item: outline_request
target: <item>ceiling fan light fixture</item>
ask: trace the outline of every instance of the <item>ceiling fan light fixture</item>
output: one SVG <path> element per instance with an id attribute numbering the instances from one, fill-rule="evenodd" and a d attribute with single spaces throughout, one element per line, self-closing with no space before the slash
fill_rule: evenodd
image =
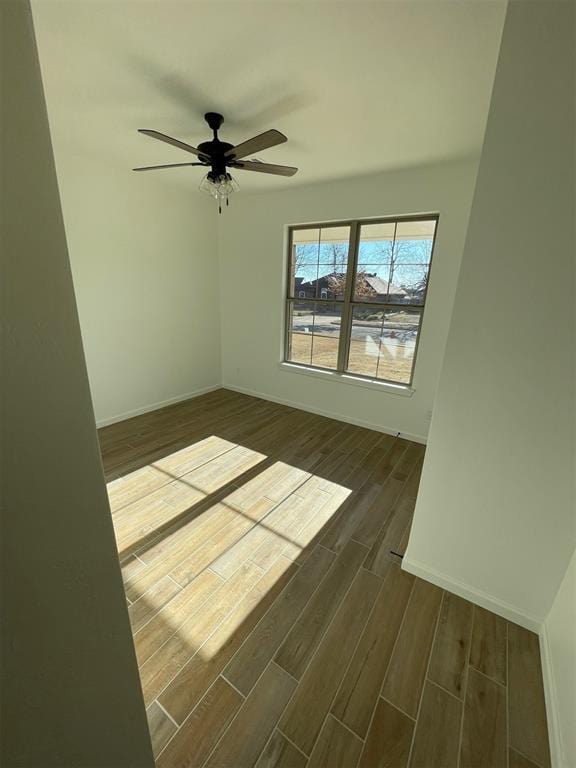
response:
<path id="1" fill-rule="evenodd" d="M 240 187 L 237 181 L 228 173 L 217 175 L 212 172 L 208 172 L 203 178 L 199 186 L 199 191 L 204 191 L 212 196 L 218 203 L 220 213 L 223 204 L 228 205 L 228 199 L 231 194 L 239 190 Z"/>
<path id="2" fill-rule="evenodd" d="M 222 213 L 222 203 L 229 204 L 229 196 L 239 189 L 239 185 L 226 168 L 270 174 L 280 176 L 294 176 L 298 168 L 261 162 L 259 159 L 243 160 L 256 152 L 279 145 L 287 141 L 286 136 L 275 129 L 270 129 L 237 145 L 222 141 L 218 138 L 218 131 L 224 120 L 222 114 L 209 112 L 205 114 L 205 118 L 214 135 L 212 140 L 200 143 L 197 147 L 152 129 L 139 129 L 139 132 L 190 153 L 198 158 L 198 162 L 167 164 L 134 168 L 133 171 L 147 171 L 189 166 L 201 166 L 211 168 L 199 184 L 199 189 L 208 193 L 218 202 L 219 212 Z"/>

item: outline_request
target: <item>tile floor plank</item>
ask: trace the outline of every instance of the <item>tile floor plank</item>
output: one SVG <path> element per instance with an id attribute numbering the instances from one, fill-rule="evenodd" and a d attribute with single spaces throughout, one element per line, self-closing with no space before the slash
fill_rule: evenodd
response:
<path id="1" fill-rule="evenodd" d="M 175 452 L 169 456 L 141 469 L 135 471 L 109 484 L 108 488 L 111 510 L 115 513 L 125 506 L 148 495 L 159 488 L 170 483 L 176 478 L 189 472 L 205 463 L 235 447 L 234 443 L 212 436 Z"/>
<path id="2" fill-rule="evenodd" d="M 255 768 L 307 768 L 308 759 L 300 752 L 276 729 L 273 734 L 257 762 Z"/>
<path id="3" fill-rule="evenodd" d="M 309 559 L 302 567 L 275 602 L 224 670 L 224 677 L 245 695 L 249 693 L 258 678 L 271 659 L 302 611 L 334 561 L 334 554 L 321 547 L 317 547 Z"/>
<path id="4" fill-rule="evenodd" d="M 539 648 L 539 640 L 537 635 L 517 625 L 509 623 L 508 628 L 509 715 L 510 745 L 542 768 L 550 767 L 550 757 L 545 704 Z"/>
<path id="5" fill-rule="evenodd" d="M 244 699 L 234 688 L 221 678 L 218 677 L 162 753 L 156 763 L 157 768 L 198 768 L 203 765 L 237 712 Z"/>
<path id="6" fill-rule="evenodd" d="M 471 668 L 467 679 L 460 764 L 462 768 L 507 768 L 507 733 L 506 692 L 505 688 L 482 674 Z"/>
<path id="7" fill-rule="evenodd" d="M 219 576 L 208 570 L 200 574 L 194 581 L 178 592 L 174 598 L 151 618 L 134 636 L 135 649 L 139 664 L 142 665 L 174 635 L 179 633 L 181 627 L 190 617 L 195 615 L 215 594 L 224 582 Z M 139 600 L 146 600 L 147 593 Z M 187 631 L 186 625 L 183 631 Z"/>
<path id="8" fill-rule="evenodd" d="M 402 490 L 405 480 L 391 477 L 383 483 L 381 490 L 360 521 L 353 534 L 352 538 L 370 548 L 372 548 L 380 532 L 388 517 L 392 512 Z"/>
<path id="9" fill-rule="evenodd" d="M 129 609 L 129 615 L 132 631 L 134 633 L 138 632 L 143 626 L 181 591 L 181 586 L 168 577 L 164 577 L 147 592 L 132 604 Z"/>
<path id="10" fill-rule="evenodd" d="M 280 504 L 265 520 L 266 527 L 270 530 L 271 536 L 254 549 L 249 558 L 265 571 L 277 557 L 282 554 L 295 561 L 308 542 L 300 544 L 299 540 L 303 530 L 309 527 L 310 519 L 323 519 L 322 509 L 330 501 L 330 496 L 319 488 L 310 498 L 304 498 L 294 495 Z M 290 557 L 290 549 L 296 544 L 296 557 Z"/>
<path id="11" fill-rule="evenodd" d="M 427 680 L 424 688 L 422 704 L 415 731 L 411 757 L 409 762 L 410 768 L 458 768 L 458 752 L 462 712 L 463 705 L 458 699 Z"/>
<path id="12" fill-rule="evenodd" d="M 128 582 L 130 579 L 135 577 L 145 569 L 146 565 L 143 561 L 131 553 L 128 557 L 122 558 L 120 564 L 121 566 L 122 576 L 124 583 Z M 136 595 L 134 599 L 138 599 Z"/>
<path id="13" fill-rule="evenodd" d="M 383 699 L 379 698 L 372 723 L 369 730 L 359 764 L 359 768 L 406 768 L 411 747 L 415 722 Z"/>
<path id="14" fill-rule="evenodd" d="M 249 559 L 260 567 L 265 570 L 282 554 L 288 544 L 292 543 L 307 521 L 309 516 L 315 516 L 328 499 L 324 492 L 318 490 L 313 498 L 306 500 L 294 494 L 285 499 L 272 508 L 250 531 L 212 562 L 211 568 L 226 579 L 244 562 Z"/>
<path id="15" fill-rule="evenodd" d="M 383 461 L 379 462 L 372 473 L 370 478 L 372 482 L 381 483 L 386 483 L 390 477 L 403 483 L 406 478 L 403 473 L 396 473 L 396 468 L 402 460 L 407 450 L 412 444 L 408 441 L 402 438 L 396 438 L 393 443 L 392 448 L 386 453 Z"/>
<path id="16" fill-rule="evenodd" d="M 211 505 L 205 505 L 199 509 L 199 516 L 184 522 L 174 530 L 167 533 L 164 539 L 153 544 L 138 556 L 146 562 L 146 567 L 125 580 L 125 589 L 128 596 L 135 601 L 161 579 L 169 574 L 185 559 L 192 556 L 214 537 L 241 518 L 222 502 L 218 501 Z"/>
<path id="17" fill-rule="evenodd" d="M 177 730 L 176 726 L 156 702 L 152 702 L 152 704 L 148 707 L 146 712 L 154 756 L 157 757 L 169 740 Z"/>
<path id="18" fill-rule="evenodd" d="M 146 661 L 140 667 L 140 675 L 145 702 L 149 703 L 160 694 L 169 683 L 195 654 L 213 632 L 215 627 L 234 610 L 237 605 L 262 577 L 261 571 L 255 565 L 249 564 L 240 569 L 233 579 L 221 585 L 208 603 L 204 603 L 198 611 L 190 615 L 174 634 Z"/>
<path id="19" fill-rule="evenodd" d="M 205 765 L 205 768 L 251 768 L 256 762 L 296 686 L 296 682 L 283 670 L 272 662 L 265 671 L 252 692 L 242 705 L 238 713 Z"/>
<path id="20" fill-rule="evenodd" d="M 470 664 L 484 674 L 502 684 L 506 686 L 506 671 L 507 663 L 506 659 L 507 627 L 504 619 L 478 606 L 474 606 L 473 628 L 470 655 Z"/>
<path id="21" fill-rule="evenodd" d="M 407 450 L 403 458 L 410 457 L 410 461 L 406 469 L 409 473 L 408 478 L 404 483 L 400 492 L 385 518 L 373 542 L 365 563 L 365 567 L 381 576 L 385 572 L 390 552 L 399 552 L 403 536 L 412 519 L 416 499 L 412 489 L 413 477 L 419 478 L 421 470 L 419 463 L 420 452 Z M 400 477 L 406 476 L 403 472 Z M 397 476 L 396 470 L 394 476 Z"/>
<path id="22" fill-rule="evenodd" d="M 329 526 L 321 541 L 322 545 L 335 552 L 339 553 L 352 537 L 365 515 L 382 491 L 382 485 L 375 483 L 369 483 L 359 491 L 344 502 L 333 523 Z"/>
<path id="23" fill-rule="evenodd" d="M 416 718 L 436 625 L 442 598 L 442 590 L 427 582 L 417 579 L 407 607 L 403 624 L 389 666 L 382 693 L 385 698 L 412 718 Z"/>
<path id="24" fill-rule="evenodd" d="M 193 505 L 202 502 L 208 495 L 257 465 L 267 457 L 263 455 L 240 446 L 217 457 L 210 462 L 162 487 L 150 494 L 124 507 L 115 514 L 113 519 L 118 548 L 120 552 L 135 550 L 149 537 L 167 527 L 190 509 Z"/>
<path id="25" fill-rule="evenodd" d="M 414 577 L 404 572 L 397 565 L 392 565 L 387 574 L 377 600 L 332 707 L 332 712 L 340 721 L 362 738 L 366 735 L 384 678 L 414 582 Z"/>
<path id="26" fill-rule="evenodd" d="M 241 509 L 248 509 L 262 496 L 278 503 L 289 497 L 295 491 L 310 477 L 310 473 L 280 461 L 275 461 L 272 465 L 259 474 L 249 483 L 240 487 L 231 494 L 229 499 L 230 503 Z"/>
<path id="27" fill-rule="evenodd" d="M 363 747 L 362 741 L 331 715 L 328 715 L 321 730 L 308 763 L 308 768 L 349 768 L 355 767 Z"/>
<path id="28" fill-rule="evenodd" d="M 508 768 L 539 768 L 536 764 L 526 758 L 515 750 L 509 747 L 509 759 Z"/>
<path id="29" fill-rule="evenodd" d="M 436 636 L 431 656 L 428 676 L 430 680 L 437 683 L 450 693 L 462 698 L 470 645 L 472 621 L 472 604 L 461 598 L 446 592 L 442 603 Z"/>
<path id="30" fill-rule="evenodd" d="M 321 639 L 347 590 L 352 582 L 357 571 L 366 554 L 366 549 L 356 542 L 350 542 L 337 558 L 316 592 L 275 656 L 275 661 L 290 674 L 299 679 Z"/>
<path id="31" fill-rule="evenodd" d="M 294 535 L 291 541 L 286 544 L 283 550 L 284 555 L 301 564 L 305 561 L 321 538 L 325 529 L 337 513 L 342 504 L 350 494 L 350 490 L 335 483 L 323 484 L 322 490 L 326 498 L 324 503 L 320 503 L 316 512 L 310 513 L 311 499 L 307 496 L 303 497 L 308 508 L 307 521 Z"/>
<path id="32" fill-rule="evenodd" d="M 138 550 L 138 557 L 151 568 L 169 558 L 175 566 L 183 556 L 192 552 L 232 521 L 240 517 L 244 517 L 236 507 L 230 503 L 231 494 L 224 491 L 219 491 L 203 501 L 177 523 L 163 532 L 161 536 L 148 543 L 145 547 Z M 243 510 L 255 523 L 258 519 L 258 514 L 265 514 L 268 508 L 260 509 L 255 507 L 249 510 Z"/>
<path id="33" fill-rule="evenodd" d="M 190 555 L 182 560 L 168 574 L 178 583 L 184 587 L 206 568 L 211 567 L 219 557 L 225 553 L 254 530 L 255 524 L 252 519 L 242 516 L 237 516 L 225 528 L 221 529 L 212 537 Z M 264 514 L 272 509 L 275 503 L 270 500 L 264 499 L 256 503 L 260 512 Z M 231 568 L 224 574 L 218 574 L 229 579 L 238 568 Z M 239 566 L 244 561 L 240 561 Z"/>
<path id="34" fill-rule="evenodd" d="M 380 589 L 380 581 L 377 577 L 364 570 L 360 570 L 310 663 L 303 675 L 299 685 L 280 723 L 280 730 L 300 749 L 306 754 L 310 754 L 346 669 Z"/>
<path id="35" fill-rule="evenodd" d="M 159 696 L 159 701 L 169 714 L 179 723 L 183 721 L 227 664 L 289 581 L 295 574 L 298 568 L 286 558 L 279 558 L 278 562 L 263 575 L 228 614 L 206 641 L 179 670 Z M 228 581 L 223 588 L 227 587 Z"/>

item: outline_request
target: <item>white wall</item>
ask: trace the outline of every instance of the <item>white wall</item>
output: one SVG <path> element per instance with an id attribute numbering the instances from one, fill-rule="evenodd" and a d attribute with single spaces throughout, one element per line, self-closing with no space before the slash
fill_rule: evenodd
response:
<path id="1" fill-rule="evenodd" d="M 153 88 L 146 74 L 129 67 L 112 44 L 127 31 L 116 26 L 116 16 L 103 4 L 35 3 L 33 8 L 65 223 L 96 419 L 100 423 L 214 386 L 220 383 L 219 297 L 215 207 L 212 200 L 197 191 L 199 176 L 183 186 L 184 177 L 163 172 L 133 173 L 132 167 L 160 162 L 185 162 L 180 155 L 174 160 L 169 148 L 137 133 L 138 127 L 147 127 L 159 109 L 152 100 Z M 80 33 L 83 16 L 91 17 L 93 34 Z M 150 98 L 149 112 L 140 106 Z M 193 169 L 176 169 L 176 175 Z M 131 41 L 126 36 L 127 57 Z"/>
<path id="2" fill-rule="evenodd" d="M 43 93 L 28 2 L 4 0 L 0 4 L 2 96 L 2 330 L 2 512 L 2 643 L 0 764 L 12 768 L 145 768 L 154 764 L 91 405 Z"/>
<path id="3" fill-rule="evenodd" d="M 384 430 L 399 432 L 418 439 L 425 439 L 449 324 L 476 171 L 476 161 L 465 160 L 314 185 L 273 193 L 237 194 L 219 222 L 219 241 L 222 326 L 223 381 L 225 385 Z M 414 378 L 415 393 L 410 398 L 333 381 L 326 382 L 300 373 L 288 372 L 280 367 L 284 315 L 285 233 L 288 224 L 436 211 L 440 216 L 428 297 Z"/>
<path id="4" fill-rule="evenodd" d="M 99 424 L 220 384 L 220 344 L 218 274 L 214 205 L 194 188 L 189 195 L 157 178 L 159 174 L 134 174 L 123 167 L 77 163 L 57 141 L 55 151 L 63 202 L 63 209 L 94 407 Z"/>
<path id="5" fill-rule="evenodd" d="M 576 551 L 572 557 L 545 624 L 544 639 L 546 646 L 546 656 L 549 664 L 550 692 L 548 706 L 554 710 L 558 720 L 558 728 L 562 768 L 573 768 L 576 764 L 576 587 Z"/>
<path id="6" fill-rule="evenodd" d="M 574 149 L 573 116 L 574 73 L 573 64 L 574 32 L 572 3 L 514 1 L 509 4 L 447 347 L 436 401 L 411 537 L 404 562 L 405 567 L 536 629 L 547 615 L 574 548 L 575 532 L 571 483 L 573 464 L 573 263 Z"/>

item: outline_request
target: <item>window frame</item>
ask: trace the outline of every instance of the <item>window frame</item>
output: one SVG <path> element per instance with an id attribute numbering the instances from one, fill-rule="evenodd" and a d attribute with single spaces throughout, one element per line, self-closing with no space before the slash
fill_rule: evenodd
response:
<path id="1" fill-rule="evenodd" d="M 415 375 L 422 328 L 429 289 L 440 216 L 438 212 L 429 213 L 379 217 L 290 225 L 288 226 L 286 270 L 286 287 L 284 293 L 284 316 L 283 353 L 281 362 L 307 370 L 325 372 L 358 378 L 367 381 L 408 389 L 412 388 Z M 306 299 L 311 303 L 341 304 L 342 310 L 338 347 L 337 368 L 331 368 L 290 360 L 291 314 L 291 306 L 302 298 L 290 295 L 291 289 L 294 242 L 293 233 L 297 230 L 338 228 L 336 227 L 350 227 L 348 251 L 345 294 L 342 300 L 318 298 Z M 361 239 L 360 235 L 362 225 L 389 223 L 397 224 L 406 222 L 435 220 L 435 226 L 428 268 L 428 274 L 422 304 L 404 304 L 385 302 L 359 301 L 354 299 L 354 291 Z M 365 306 L 384 311 L 396 310 L 400 307 L 417 310 L 419 314 L 419 319 L 410 378 L 409 382 L 400 382 L 385 378 L 358 373 L 347 369 L 349 359 L 353 318 L 353 311 L 356 306 Z"/>

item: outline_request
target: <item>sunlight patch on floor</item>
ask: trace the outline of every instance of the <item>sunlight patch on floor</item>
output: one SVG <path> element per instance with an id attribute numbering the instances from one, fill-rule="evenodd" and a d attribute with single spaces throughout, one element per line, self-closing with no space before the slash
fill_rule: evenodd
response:
<path id="1" fill-rule="evenodd" d="M 264 454 L 213 436 L 183 449 L 109 484 L 109 491 L 118 551 L 123 556 L 129 552 L 137 550 L 140 542 L 150 538 L 157 530 L 163 528 L 198 504 L 266 459 Z"/>
<path id="2" fill-rule="evenodd" d="M 109 499 L 112 512 L 116 512 L 121 508 L 145 496 L 170 482 L 170 480 L 192 471 L 216 457 L 239 446 L 229 441 L 215 436 L 210 436 L 173 453 L 107 484 Z"/>
<path id="3" fill-rule="evenodd" d="M 241 478 L 268 458 L 263 454 L 213 435 L 107 484 L 119 552 L 133 551 L 143 567 L 125 573 L 125 587 L 129 598 L 145 613 L 149 610 L 150 617 L 134 635 L 139 660 L 153 639 L 149 637 L 152 631 L 158 634 L 152 654 L 188 657 L 194 654 L 207 661 L 219 654 L 258 605 L 286 574 L 306 549 L 329 523 L 352 490 L 282 461 L 269 464 L 247 480 Z M 174 582 L 176 593 L 167 604 L 158 609 L 153 588 L 163 578 Z M 205 573 L 216 584 L 211 592 L 198 599 L 205 586 L 199 576 Z"/>

